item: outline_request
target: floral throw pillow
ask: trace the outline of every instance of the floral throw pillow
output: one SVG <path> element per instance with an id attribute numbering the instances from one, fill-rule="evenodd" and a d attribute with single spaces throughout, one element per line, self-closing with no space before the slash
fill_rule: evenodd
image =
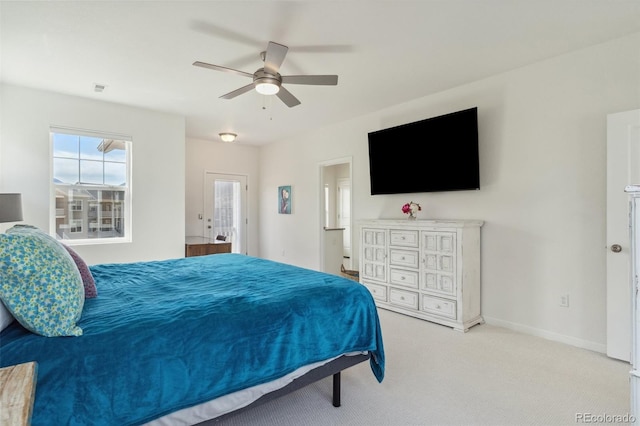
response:
<path id="1" fill-rule="evenodd" d="M 31 332 L 48 337 L 61 336 L 82 336 L 82 329 L 75 324 L 80 318 L 85 301 L 83 284 L 78 270 L 70 255 L 59 242 L 47 234 L 33 227 L 22 226 L 8 230 L 6 234 L 0 234 L 0 298 L 17 321 Z"/>

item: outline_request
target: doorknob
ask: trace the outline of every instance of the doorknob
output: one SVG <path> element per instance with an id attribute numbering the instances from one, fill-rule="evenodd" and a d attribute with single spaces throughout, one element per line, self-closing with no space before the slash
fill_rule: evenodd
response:
<path id="1" fill-rule="evenodd" d="M 622 248 L 621 245 L 617 244 L 613 244 L 611 247 L 611 251 L 615 253 L 617 253 L 621 252 Z"/>

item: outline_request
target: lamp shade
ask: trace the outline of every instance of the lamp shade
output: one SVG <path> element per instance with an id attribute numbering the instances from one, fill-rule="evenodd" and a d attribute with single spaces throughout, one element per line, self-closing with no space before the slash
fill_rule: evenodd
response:
<path id="1" fill-rule="evenodd" d="M 23 220 L 22 211 L 21 194 L 17 193 L 0 193 L 0 223 L 13 222 L 18 222 Z"/>

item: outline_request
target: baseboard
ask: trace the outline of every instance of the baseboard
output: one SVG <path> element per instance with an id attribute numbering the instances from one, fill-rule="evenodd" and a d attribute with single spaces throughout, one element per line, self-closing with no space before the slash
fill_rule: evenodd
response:
<path id="1" fill-rule="evenodd" d="M 561 334 L 516 323 L 506 321 L 490 317 L 483 315 L 485 322 L 488 324 L 501 327 L 526 334 L 535 336 L 585 349 L 601 353 L 606 354 L 606 345 L 580 339 L 574 337 Z"/>

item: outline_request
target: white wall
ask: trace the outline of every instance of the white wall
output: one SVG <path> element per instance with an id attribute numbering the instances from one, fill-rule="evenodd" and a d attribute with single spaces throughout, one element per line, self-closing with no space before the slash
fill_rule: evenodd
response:
<path id="1" fill-rule="evenodd" d="M 207 172 L 214 173 L 246 175 L 249 188 L 248 195 L 248 210 L 249 222 L 247 226 L 248 236 L 248 254 L 256 256 L 258 252 L 258 179 L 259 149 L 252 146 L 208 141 L 196 139 L 187 139 L 186 150 L 186 177 L 185 182 L 186 212 L 185 235 L 190 236 L 204 236 L 204 227 L 203 220 L 199 218 L 199 214 L 204 214 L 204 179 Z"/>
<path id="2" fill-rule="evenodd" d="M 88 99 L 47 92 L 9 85 L 1 85 L 0 122 L 0 192 L 19 192 L 23 194 L 23 210 L 24 222 L 48 231 L 50 210 L 50 148 L 49 129 L 51 125 L 128 135 L 132 136 L 133 146 L 132 150 L 133 238 L 132 243 L 74 246 L 75 250 L 90 264 L 117 262 L 127 262 L 178 257 L 184 256 L 185 119 L 179 116 Z"/>
<path id="3" fill-rule="evenodd" d="M 482 313 L 490 322 L 549 338 L 604 352 L 606 339 L 605 266 L 606 114 L 640 108 L 640 33 L 571 53 L 345 122 L 264 147 L 260 159 L 260 253 L 263 257 L 318 269 L 320 256 L 319 230 L 320 222 L 318 162 L 353 155 L 353 218 L 402 218 L 401 205 L 412 199 L 423 207 L 422 218 L 480 219 L 485 221 L 482 234 Z M 371 196 L 369 186 L 367 132 L 468 108 L 475 106 L 479 108 L 481 191 Z M 290 183 L 294 189 L 294 214 L 287 216 L 276 214 L 276 187 Z M 407 140 L 398 148 L 406 150 L 408 167 L 429 167 L 428 153 L 421 153 L 417 141 Z M 559 307 L 559 295 L 570 293 L 571 307 Z M 357 228 L 354 228 L 354 256 L 358 255 Z"/>

